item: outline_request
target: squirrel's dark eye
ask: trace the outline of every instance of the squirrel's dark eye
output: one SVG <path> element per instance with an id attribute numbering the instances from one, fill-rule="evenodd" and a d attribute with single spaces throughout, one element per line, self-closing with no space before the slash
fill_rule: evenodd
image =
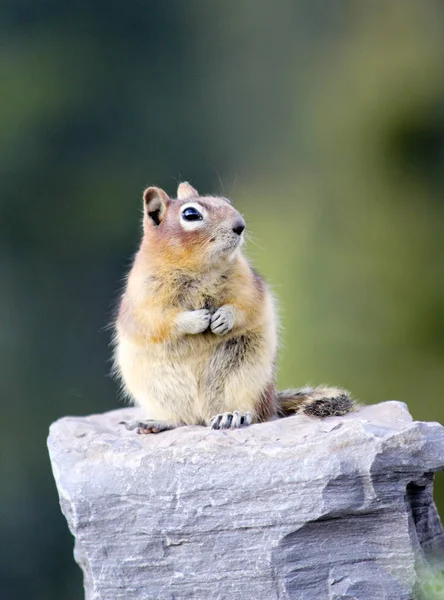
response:
<path id="1" fill-rule="evenodd" d="M 196 208 L 192 207 L 186 207 L 182 212 L 182 218 L 187 221 L 194 221 L 203 220 L 203 216 Z"/>

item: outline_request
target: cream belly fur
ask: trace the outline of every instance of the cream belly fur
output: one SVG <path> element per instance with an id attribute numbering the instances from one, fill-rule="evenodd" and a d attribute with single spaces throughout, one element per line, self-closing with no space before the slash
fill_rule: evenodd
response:
<path id="1" fill-rule="evenodd" d="M 236 338 L 215 340 L 205 335 L 167 343 L 148 344 L 143 346 L 120 334 L 117 356 L 125 391 L 144 412 L 147 418 L 166 421 L 177 424 L 208 424 L 211 418 L 218 413 L 238 410 L 244 413 L 251 411 L 255 421 L 257 400 L 273 378 L 273 362 L 276 349 L 276 341 L 269 338 L 273 331 L 257 333 L 254 346 L 236 366 L 231 364 L 231 355 L 224 352 L 225 344 L 236 344 Z"/>

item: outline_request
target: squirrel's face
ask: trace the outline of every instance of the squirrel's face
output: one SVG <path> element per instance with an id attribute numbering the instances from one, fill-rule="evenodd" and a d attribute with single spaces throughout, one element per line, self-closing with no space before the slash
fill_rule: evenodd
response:
<path id="1" fill-rule="evenodd" d="M 180 183 L 178 190 L 178 199 L 170 199 L 162 189 L 151 187 L 144 191 L 144 240 L 155 251 L 159 250 L 166 259 L 177 260 L 177 266 L 181 266 L 184 262 L 189 264 L 216 263 L 221 260 L 230 259 L 243 242 L 243 234 L 245 223 L 243 218 L 227 199 L 218 197 L 200 197 L 195 189 L 187 183 Z"/>

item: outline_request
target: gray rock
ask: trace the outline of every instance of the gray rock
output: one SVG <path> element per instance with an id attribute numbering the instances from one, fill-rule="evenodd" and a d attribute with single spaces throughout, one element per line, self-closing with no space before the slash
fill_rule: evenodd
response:
<path id="1" fill-rule="evenodd" d="M 124 409 L 83 418 L 66 417 L 52 424 L 48 444 L 61 507 L 75 540 L 75 558 L 84 571 L 86 600 L 214 600 L 269 600 L 286 599 L 309 600 L 391 600 L 412 598 L 418 572 L 426 570 L 444 551 L 444 533 L 432 499 L 433 473 L 444 468 L 444 428 L 437 423 L 413 422 L 404 404 L 394 401 L 367 407 L 345 417 L 318 420 L 301 415 L 233 431 L 214 431 L 201 427 L 185 427 L 155 435 L 140 435 L 125 430 L 118 421 L 138 417 L 137 409 Z"/>

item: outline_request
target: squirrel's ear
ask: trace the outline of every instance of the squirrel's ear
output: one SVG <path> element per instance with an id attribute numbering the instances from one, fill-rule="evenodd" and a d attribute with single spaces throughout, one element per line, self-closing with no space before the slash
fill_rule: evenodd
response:
<path id="1" fill-rule="evenodd" d="M 196 189 L 195 189 L 187 182 L 181 182 L 178 187 L 177 193 L 177 197 L 180 201 L 181 200 L 191 197 L 198 197 L 199 195 Z"/>
<path id="2" fill-rule="evenodd" d="M 149 187 L 143 192 L 144 208 L 144 212 L 149 221 L 150 221 L 156 226 L 160 225 L 165 215 L 169 198 L 165 191 L 156 187 Z"/>

